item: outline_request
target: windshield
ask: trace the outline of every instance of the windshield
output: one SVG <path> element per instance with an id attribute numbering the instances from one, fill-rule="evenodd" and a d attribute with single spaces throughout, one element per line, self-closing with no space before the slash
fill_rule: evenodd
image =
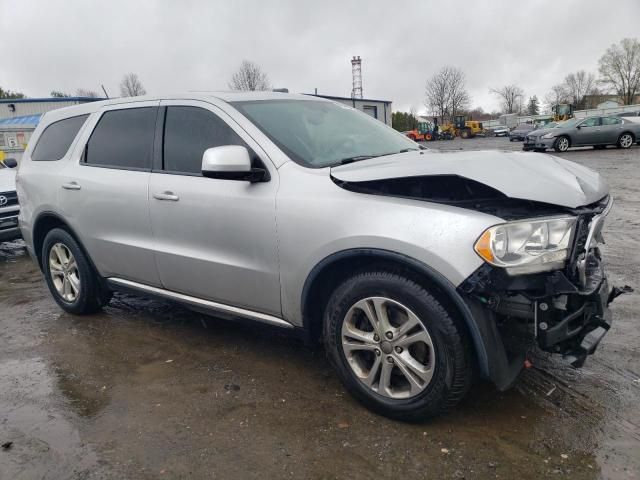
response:
<path id="1" fill-rule="evenodd" d="M 324 101 L 304 100 L 233 101 L 232 105 L 251 121 L 295 162 L 310 168 L 319 168 L 391 154 L 420 149 L 417 144 L 370 116 L 344 105 Z"/>
<path id="2" fill-rule="evenodd" d="M 582 121 L 584 119 L 574 118 L 560 123 L 557 127 L 565 128 L 569 128 L 573 127 Z"/>

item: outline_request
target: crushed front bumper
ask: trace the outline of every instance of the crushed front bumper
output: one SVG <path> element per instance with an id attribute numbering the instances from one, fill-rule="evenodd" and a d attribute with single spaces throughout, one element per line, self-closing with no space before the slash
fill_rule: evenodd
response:
<path id="1" fill-rule="evenodd" d="M 472 312 L 483 338 L 489 357 L 489 377 L 499 388 L 504 389 L 511 385 L 523 367 L 527 352 L 535 348 L 560 355 L 574 367 L 582 367 L 587 356 L 593 354 L 610 327 L 613 320 L 608 305 L 620 294 L 632 290 L 628 287 L 610 288 L 598 244 L 602 242 L 601 231 L 605 217 L 611 207 L 610 198 L 604 200 L 591 208 L 584 207 L 578 215 L 571 254 L 565 269 L 535 274 L 511 276 L 503 269 L 484 264 L 460 286 L 459 290 Z"/>
<path id="2" fill-rule="evenodd" d="M 542 137 L 532 137 L 528 136 L 524 138 L 523 149 L 524 151 L 553 149 L 555 138 L 547 139 L 542 139 Z"/>

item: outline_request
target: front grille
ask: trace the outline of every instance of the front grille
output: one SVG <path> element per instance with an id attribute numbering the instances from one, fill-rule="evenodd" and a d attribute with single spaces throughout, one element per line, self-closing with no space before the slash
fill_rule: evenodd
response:
<path id="1" fill-rule="evenodd" d="M 6 204 L 2 204 L 5 203 L 0 198 L 0 208 L 9 206 L 16 205 L 18 204 L 18 200 L 17 193 L 14 191 L 10 192 L 0 192 L 0 197 L 2 197 L 6 198 L 7 202 Z"/>

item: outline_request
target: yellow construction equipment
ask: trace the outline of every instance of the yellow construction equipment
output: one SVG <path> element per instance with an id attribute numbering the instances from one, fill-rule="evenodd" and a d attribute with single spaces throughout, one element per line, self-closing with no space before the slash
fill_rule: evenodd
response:
<path id="1" fill-rule="evenodd" d="M 472 120 L 465 115 L 457 115 L 453 117 L 453 122 L 446 123 L 440 127 L 440 130 L 444 132 L 449 132 L 453 137 L 458 136 L 464 139 L 474 138 L 477 135 L 485 133 L 482 123 L 479 121 Z"/>
<path id="2" fill-rule="evenodd" d="M 574 106 L 571 104 L 557 104 L 552 107 L 553 121 L 558 122 L 568 120 L 573 117 L 574 110 Z"/>

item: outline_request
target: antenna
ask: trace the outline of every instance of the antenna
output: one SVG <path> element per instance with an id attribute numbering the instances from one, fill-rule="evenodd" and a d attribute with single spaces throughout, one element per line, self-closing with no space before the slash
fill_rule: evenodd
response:
<path id="1" fill-rule="evenodd" d="M 361 56 L 353 56 L 351 61 L 352 67 L 352 92 L 351 94 L 352 98 L 357 98 L 362 99 L 363 97 L 362 81 Z"/>
<path id="2" fill-rule="evenodd" d="M 104 86 L 105 85 L 101 85 L 101 87 L 107 99 L 109 99 L 109 95 L 108 95 L 106 90 Z"/>

